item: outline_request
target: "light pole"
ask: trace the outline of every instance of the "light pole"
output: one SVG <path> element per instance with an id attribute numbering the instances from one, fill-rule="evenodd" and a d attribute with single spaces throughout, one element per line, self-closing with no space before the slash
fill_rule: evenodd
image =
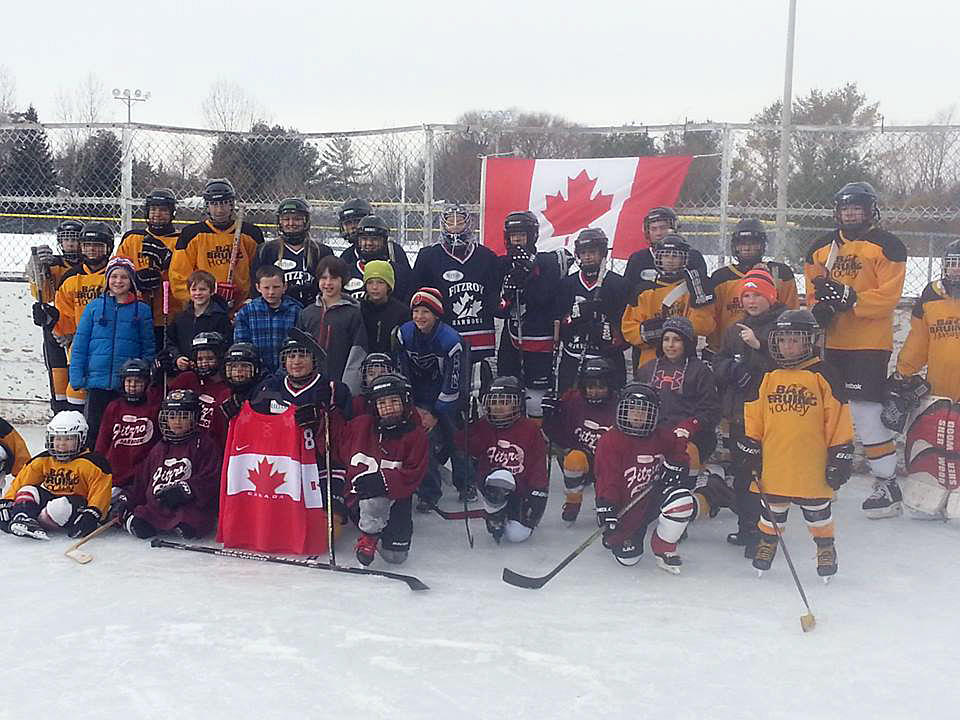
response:
<path id="1" fill-rule="evenodd" d="M 796 16 L 796 0 L 790 0 L 789 5 L 787 41 L 786 48 L 784 87 L 781 112 L 780 147 L 778 162 L 776 222 L 778 245 L 777 257 L 782 257 L 786 250 L 786 214 L 790 143 L 790 135 L 792 119 L 792 90 L 794 43 Z"/>
<path id="2" fill-rule="evenodd" d="M 151 95 L 150 91 L 143 91 L 136 89 L 132 92 L 129 88 L 122 90 L 114 88 L 112 92 L 114 99 L 123 102 L 127 105 L 127 112 L 128 116 L 127 121 L 128 124 L 132 122 L 132 105 L 136 102 L 144 102 L 150 99 Z"/>

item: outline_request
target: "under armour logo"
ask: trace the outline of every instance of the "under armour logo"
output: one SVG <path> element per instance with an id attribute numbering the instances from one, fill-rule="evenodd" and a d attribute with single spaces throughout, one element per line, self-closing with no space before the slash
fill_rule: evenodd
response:
<path id="1" fill-rule="evenodd" d="M 672 390 L 681 390 L 685 373 L 681 368 L 672 373 L 668 374 L 663 371 L 658 369 L 654 375 L 652 381 L 653 386 L 658 389 L 668 388 Z"/>

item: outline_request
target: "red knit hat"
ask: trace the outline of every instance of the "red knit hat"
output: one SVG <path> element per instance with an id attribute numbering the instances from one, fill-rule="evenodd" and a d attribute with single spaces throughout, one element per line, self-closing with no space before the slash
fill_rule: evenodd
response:
<path id="1" fill-rule="evenodd" d="M 754 268 L 747 273 L 741 280 L 739 292 L 740 298 L 746 292 L 753 292 L 760 295 L 768 300 L 772 306 L 777 300 L 777 290 L 770 272 L 762 268 Z"/>
<path id="2" fill-rule="evenodd" d="M 411 310 L 419 306 L 427 307 L 433 314 L 439 318 L 444 314 L 441 294 L 437 289 L 429 287 L 424 287 L 416 291 L 411 298 L 410 305 Z"/>

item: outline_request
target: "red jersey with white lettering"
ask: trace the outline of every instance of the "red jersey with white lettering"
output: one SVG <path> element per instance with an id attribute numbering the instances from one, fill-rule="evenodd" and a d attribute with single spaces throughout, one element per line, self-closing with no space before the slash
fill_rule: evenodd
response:
<path id="1" fill-rule="evenodd" d="M 331 423 L 332 443 L 338 446 L 340 456 L 346 464 L 348 485 L 356 476 L 370 472 L 381 472 L 384 478 L 388 497 L 393 500 L 402 500 L 410 497 L 420 485 L 427 470 L 429 451 L 429 440 L 426 432 L 420 424 L 412 420 L 405 431 L 384 433 L 380 430 L 376 416 L 370 412 L 357 416 L 339 428 L 336 423 Z"/>
<path id="2" fill-rule="evenodd" d="M 505 469 L 513 475 L 516 485 L 515 498 L 524 499 L 533 490 L 547 490 L 548 486 L 545 445 L 539 427 L 527 417 L 521 417 L 508 428 L 495 428 L 485 419 L 470 424 L 468 435 L 469 445 L 467 449 L 469 455 L 475 460 L 477 477 L 482 478 L 497 469 Z M 463 432 L 456 432 L 456 441 L 462 444 Z"/>
<path id="3" fill-rule="evenodd" d="M 226 444 L 228 421 L 223 413 L 218 410 L 223 402 L 232 396 L 233 390 L 225 381 L 216 379 L 206 378 L 201 379 L 194 371 L 186 371 L 178 375 L 169 382 L 169 389 L 191 389 L 197 394 L 200 401 L 200 415 L 198 425 L 202 432 L 209 433 L 216 443 L 222 454 Z"/>
<path id="4" fill-rule="evenodd" d="M 560 446 L 569 450 L 580 450 L 591 457 L 595 454 L 598 441 L 615 423 L 617 403 L 613 397 L 601 403 L 589 403 L 578 389 L 572 388 L 561 397 L 559 407 L 543 421 L 543 429 L 548 439 Z"/>
<path id="5" fill-rule="evenodd" d="M 145 459 L 160 437 L 157 420 L 162 391 L 151 387 L 144 402 L 134 404 L 121 397 L 110 402 L 104 412 L 95 446 L 96 451 L 107 458 L 113 471 L 113 483 L 115 487 L 130 488 L 134 482 L 138 467 Z"/>

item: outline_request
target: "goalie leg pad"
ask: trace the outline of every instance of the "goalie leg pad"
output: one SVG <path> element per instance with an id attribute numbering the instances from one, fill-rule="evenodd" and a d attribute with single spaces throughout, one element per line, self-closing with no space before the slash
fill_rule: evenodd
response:
<path id="1" fill-rule="evenodd" d="M 949 493 L 944 510 L 944 516 L 948 519 L 960 519 L 960 491 L 954 491 Z"/>

